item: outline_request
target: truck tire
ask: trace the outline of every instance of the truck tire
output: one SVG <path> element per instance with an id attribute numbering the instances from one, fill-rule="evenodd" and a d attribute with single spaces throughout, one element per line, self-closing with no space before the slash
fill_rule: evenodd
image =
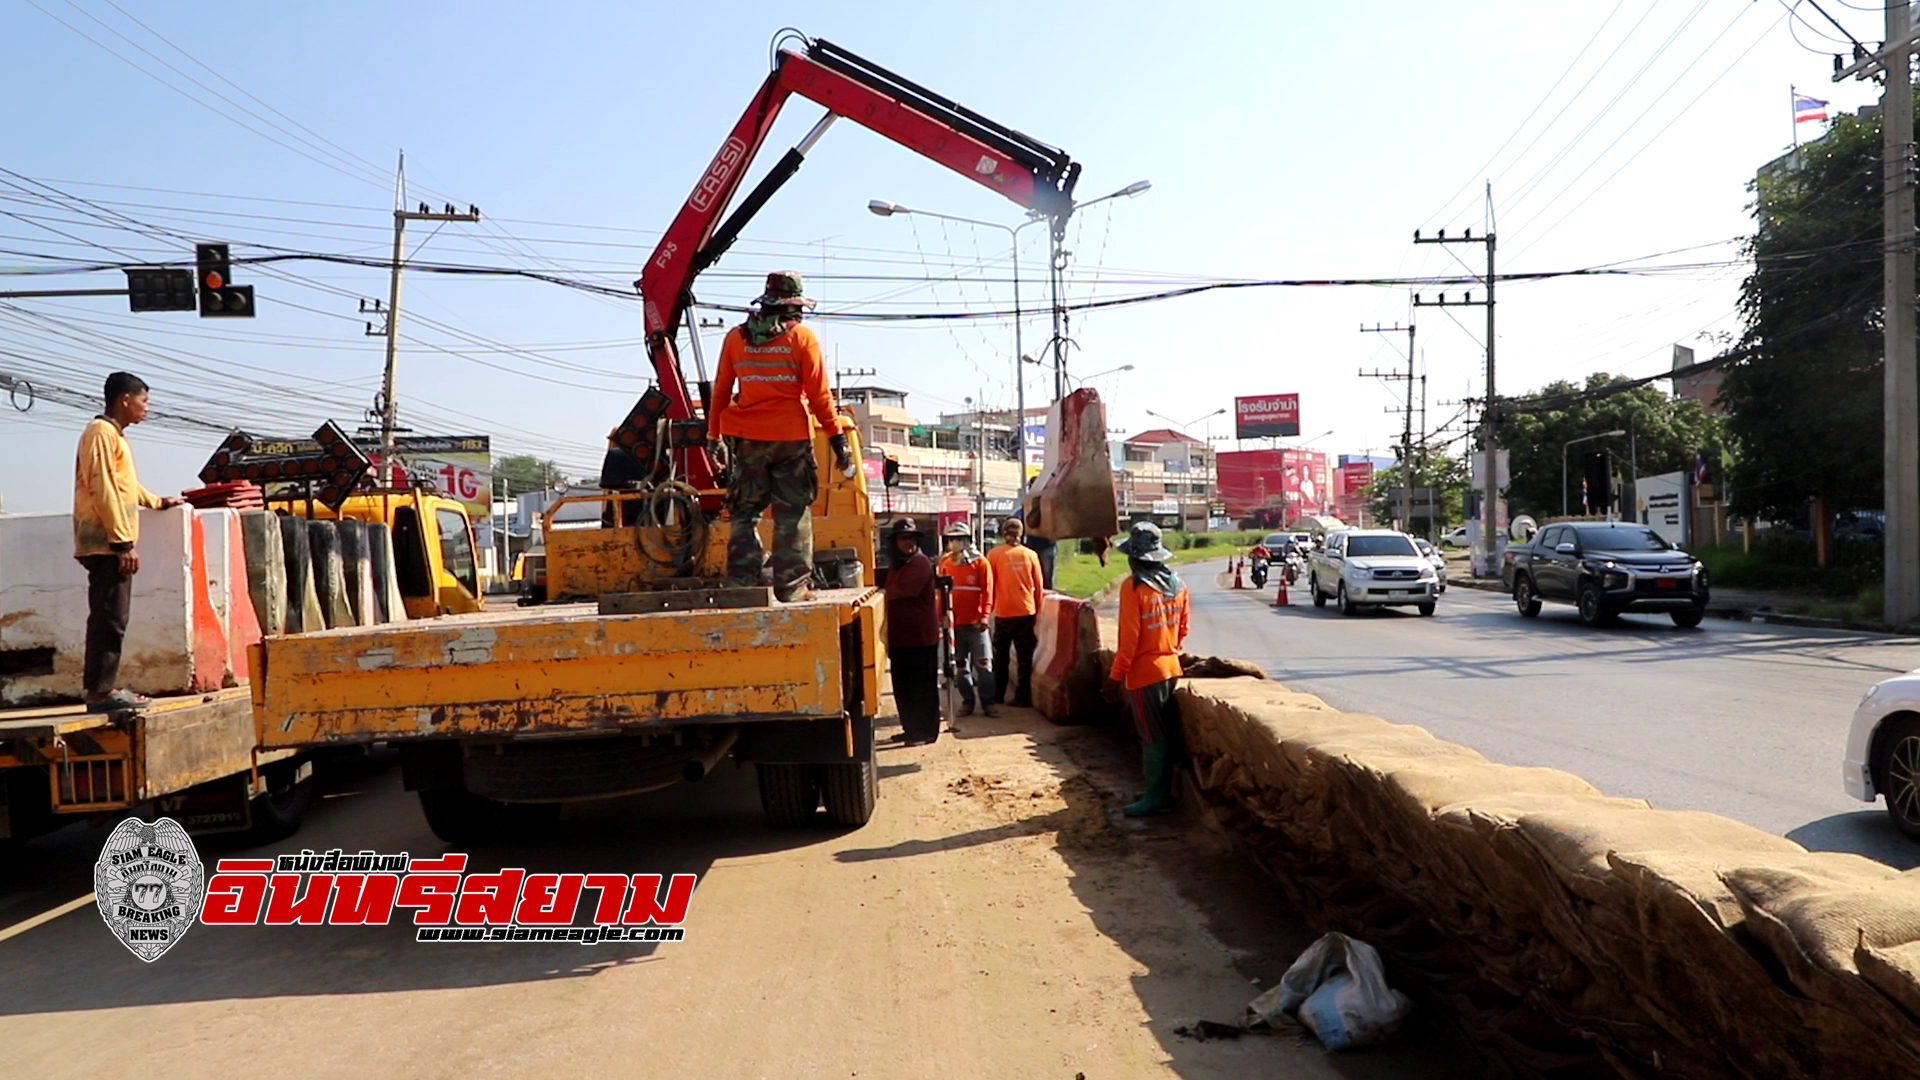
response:
<path id="1" fill-rule="evenodd" d="M 537 834 L 558 820 L 561 803 L 505 803 L 474 794 L 462 787 L 418 791 L 423 812 L 433 833 L 447 843 L 468 844 L 504 839 L 522 839 Z"/>
<path id="2" fill-rule="evenodd" d="M 813 764 L 803 764 L 758 762 L 755 766 L 763 810 L 769 822 L 777 827 L 796 827 L 811 822 L 821 801 L 819 777 Z"/>
<path id="3" fill-rule="evenodd" d="M 833 824 L 855 828 L 863 826 L 869 821 L 877 801 L 877 771 L 874 761 L 869 760 L 843 764 L 826 764 L 818 766 L 820 782 L 828 815 Z"/>
<path id="4" fill-rule="evenodd" d="M 247 839 L 256 844 L 283 840 L 297 832 L 315 796 L 315 781 L 311 767 L 302 768 L 299 762 L 288 768 L 263 770 L 268 790 L 250 800 L 249 812 L 252 824 Z"/>

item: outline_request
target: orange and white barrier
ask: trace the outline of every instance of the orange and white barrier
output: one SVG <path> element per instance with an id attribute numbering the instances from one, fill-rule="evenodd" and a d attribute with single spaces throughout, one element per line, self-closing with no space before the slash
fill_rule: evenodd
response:
<path id="1" fill-rule="evenodd" d="M 1034 706 L 1043 716 L 1059 724 L 1099 723 L 1105 719 L 1107 707 L 1100 697 L 1102 673 L 1097 655 L 1100 647 L 1097 617 L 1092 603 L 1050 591 L 1042 597 L 1036 623 L 1037 642 L 1032 690 Z"/>

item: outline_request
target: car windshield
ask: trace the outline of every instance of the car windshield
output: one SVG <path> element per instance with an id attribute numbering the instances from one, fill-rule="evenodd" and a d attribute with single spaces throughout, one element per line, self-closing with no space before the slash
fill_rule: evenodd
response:
<path id="1" fill-rule="evenodd" d="M 1421 554 L 1429 556 L 1432 552 L 1432 547 L 1430 543 L 1423 539 L 1416 539 L 1415 544 Z"/>
<path id="2" fill-rule="evenodd" d="M 1354 536 L 1349 539 L 1347 553 L 1351 556 L 1409 556 L 1417 554 L 1410 539 L 1404 536 Z"/>
<path id="3" fill-rule="evenodd" d="M 1645 527 L 1615 527 L 1599 529 L 1576 530 L 1584 549 L 1598 551 L 1625 552 L 1655 552 L 1672 550 L 1671 546 L 1653 530 Z"/>

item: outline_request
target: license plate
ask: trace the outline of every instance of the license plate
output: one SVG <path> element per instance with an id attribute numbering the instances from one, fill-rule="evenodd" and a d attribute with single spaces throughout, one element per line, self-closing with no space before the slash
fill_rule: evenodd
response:
<path id="1" fill-rule="evenodd" d="M 1679 583 L 1676 578 L 1660 578 L 1656 580 L 1656 587 L 1665 589 L 1678 587 Z"/>

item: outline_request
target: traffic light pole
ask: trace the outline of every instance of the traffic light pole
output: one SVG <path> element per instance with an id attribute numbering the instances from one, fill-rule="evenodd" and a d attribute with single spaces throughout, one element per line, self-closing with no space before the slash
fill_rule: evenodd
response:
<path id="1" fill-rule="evenodd" d="M 394 210 L 393 252 L 390 268 L 390 289 L 385 329 L 385 360 L 381 399 L 381 469 L 390 483 L 395 452 L 395 435 L 397 411 L 395 384 L 402 270 L 404 263 L 404 234 L 407 221 L 477 222 L 481 219 L 477 208 L 471 207 L 465 213 L 456 213 L 450 204 L 441 212 L 429 211 L 424 203 L 418 211 Z"/>

